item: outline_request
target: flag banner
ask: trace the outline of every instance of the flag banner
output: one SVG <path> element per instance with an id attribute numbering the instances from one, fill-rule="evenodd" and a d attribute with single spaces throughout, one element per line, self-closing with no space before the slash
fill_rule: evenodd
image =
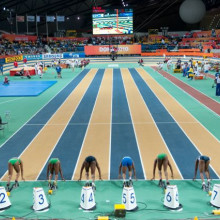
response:
<path id="1" fill-rule="evenodd" d="M 57 21 L 60 22 L 64 22 L 65 20 L 65 16 L 57 16 Z"/>
<path id="2" fill-rule="evenodd" d="M 39 22 L 40 22 L 40 16 L 36 16 L 36 21 Z"/>
<path id="3" fill-rule="evenodd" d="M 46 18 L 47 20 L 45 21 L 50 22 L 54 22 L 55 17 L 53 16 L 47 16 Z"/>
<path id="4" fill-rule="evenodd" d="M 30 22 L 35 22 L 35 16 L 27 16 L 27 21 Z"/>
<path id="5" fill-rule="evenodd" d="M 24 16 L 16 16 L 16 21 L 19 22 L 24 22 L 25 18 L 24 20 Z"/>

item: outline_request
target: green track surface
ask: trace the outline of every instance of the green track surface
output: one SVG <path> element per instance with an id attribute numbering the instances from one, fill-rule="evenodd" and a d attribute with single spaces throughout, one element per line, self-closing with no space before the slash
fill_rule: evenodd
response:
<path id="1" fill-rule="evenodd" d="M 3 122 L 9 120 L 5 116 L 5 111 L 10 111 L 10 117 L 8 127 L 7 125 L 5 129 L 4 134 L 0 133 L 0 146 L 9 138 L 20 128 L 35 114 L 45 105 L 57 94 L 77 75 L 82 71 L 81 68 L 75 68 L 74 72 L 70 69 L 66 69 L 62 71 L 62 79 L 58 79 L 54 77 L 56 77 L 56 73 L 55 69 L 49 68 L 47 72 L 46 72 L 41 80 L 38 76 L 33 76 L 30 80 L 34 81 L 49 80 L 53 79 L 58 81 L 54 85 L 38 96 L 34 97 L 0 97 L 0 115 L 2 118 Z M 9 77 L 10 81 L 26 81 L 30 79 L 22 79 L 19 77 Z M 0 81 L 2 81 L 3 79 L 2 75 Z"/>
<path id="2" fill-rule="evenodd" d="M 62 219 L 96 219 L 94 217 L 106 215 L 114 211 L 114 204 L 121 204 L 122 190 L 122 181 L 96 181 L 96 188 L 95 198 L 97 207 L 94 211 L 85 211 L 80 208 L 81 189 L 83 185 L 83 182 L 75 182 L 71 181 L 67 182 L 58 182 L 59 189 L 51 195 L 48 194 L 48 189 L 47 182 L 20 182 L 20 187 L 15 189 L 11 192 L 10 199 L 12 206 L 0 214 L 0 218 L 12 217 L 19 218 L 26 217 L 24 218 L 47 219 L 51 218 Z M 179 200 L 183 207 L 183 211 L 171 211 L 163 206 L 164 194 L 165 196 L 163 189 L 157 186 L 158 181 L 140 181 L 134 182 L 134 188 L 139 209 L 136 211 L 126 213 L 126 219 L 134 220 L 137 219 L 181 219 L 192 218 L 196 216 L 204 218 L 215 218 L 211 213 L 214 208 L 209 205 L 210 197 L 207 192 L 201 191 L 201 181 L 190 181 L 171 181 L 171 183 L 178 186 Z M 49 211 L 41 213 L 34 212 L 31 208 L 33 204 L 33 187 L 43 187 L 48 200 L 51 204 Z"/>
<path id="3" fill-rule="evenodd" d="M 190 95 L 182 90 L 160 74 L 156 72 L 156 71 L 149 67 L 144 67 L 145 70 L 167 91 L 189 112 L 205 127 L 219 140 L 220 140 L 220 135 L 219 131 L 220 127 L 220 117 Z M 214 94 L 215 90 L 211 88 L 211 84 L 214 80 L 210 79 L 198 81 L 188 81 L 188 80 L 184 78 L 185 79 L 181 79 L 187 82 L 186 83 L 193 83 L 197 85 L 199 91 L 203 92 L 199 89 L 208 90 L 206 91 L 211 90 Z M 204 94 L 206 95 L 210 97 L 208 94 Z M 181 78 L 181 76 L 178 77 Z"/>

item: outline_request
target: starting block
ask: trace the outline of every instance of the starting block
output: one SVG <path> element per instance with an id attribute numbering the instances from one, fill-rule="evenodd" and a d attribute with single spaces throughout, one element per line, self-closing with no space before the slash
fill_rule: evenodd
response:
<path id="1" fill-rule="evenodd" d="M 33 188 L 33 204 L 34 202 L 33 207 L 34 211 L 45 212 L 49 210 L 50 204 L 48 202 L 44 192 L 43 188 Z"/>
<path id="2" fill-rule="evenodd" d="M 96 206 L 94 194 L 93 190 L 91 186 L 84 186 L 82 189 L 81 193 L 80 206 L 82 209 L 87 210 L 92 210 L 96 208 Z"/>
<path id="3" fill-rule="evenodd" d="M 178 189 L 176 185 L 168 185 L 166 191 L 164 199 L 164 206 L 170 209 L 171 210 L 179 210 L 179 212 L 182 208 L 182 206 L 183 205 L 179 204 L 179 200 Z"/>
<path id="4" fill-rule="evenodd" d="M 174 73 L 182 73 L 182 70 L 180 69 L 174 69 Z"/>
<path id="5" fill-rule="evenodd" d="M 4 187 L 0 187 L 0 212 L 2 212 L 11 207 L 11 204 L 6 191 Z"/>
<path id="6" fill-rule="evenodd" d="M 200 76 L 195 76 L 194 79 L 197 80 L 201 80 L 205 77 L 202 75 L 198 75 Z"/>
<path id="7" fill-rule="evenodd" d="M 128 211 L 132 211 L 137 209 L 138 207 L 136 202 L 136 198 L 133 186 L 126 187 L 126 185 L 123 189 L 122 198 L 122 205 L 123 203 L 125 205 L 125 209 Z"/>
<path id="8" fill-rule="evenodd" d="M 215 207 L 218 208 L 220 208 L 220 184 L 214 184 L 214 185 L 211 196 L 210 204 Z"/>
<path id="9" fill-rule="evenodd" d="M 124 218 L 126 215 L 126 209 L 125 211 L 126 208 L 124 204 L 115 204 L 114 207 L 114 216 L 120 218 Z"/>

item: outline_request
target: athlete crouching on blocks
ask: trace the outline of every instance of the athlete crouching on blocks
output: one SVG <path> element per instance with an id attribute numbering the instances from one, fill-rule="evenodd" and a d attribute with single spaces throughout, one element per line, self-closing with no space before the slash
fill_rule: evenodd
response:
<path id="1" fill-rule="evenodd" d="M 64 182 L 66 180 L 64 179 L 61 167 L 61 164 L 58 158 L 51 158 L 49 161 L 47 168 L 47 177 L 49 184 L 49 188 L 51 188 L 52 190 L 52 188 L 56 189 L 57 187 L 57 183 L 59 171 L 61 176 L 61 177 Z M 51 180 L 53 176 L 53 173 L 55 173 L 55 179 L 53 184 L 51 184 Z"/>
<path id="2" fill-rule="evenodd" d="M 126 173 L 128 167 L 129 177 L 129 185 L 132 185 L 132 168 L 133 170 L 134 177 L 137 181 L 136 176 L 136 172 L 135 168 L 134 163 L 130 157 L 127 156 L 123 158 L 120 164 L 119 169 L 119 174 L 118 178 L 121 179 L 121 172 L 122 170 L 123 183 L 124 187 L 126 183 Z"/>
<path id="3" fill-rule="evenodd" d="M 19 186 L 18 181 L 20 174 L 21 173 L 22 180 L 25 181 L 24 177 L 23 176 L 23 163 L 21 159 L 17 158 L 11 158 L 8 162 L 8 182 L 6 187 L 6 191 L 9 191 L 11 179 L 12 178 L 13 170 L 13 168 L 16 172 L 15 184 L 12 186 L 17 187 Z"/>
<path id="4" fill-rule="evenodd" d="M 89 177 L 89 168 L 91 169 L 92 185 L 92 186 L 95 190 L 95 171 L 96 167 L 97 167 L 99 174 L 99 179 L 102 180 L 101 174 L 101 170 L 99 165 L 95 157 L 93 156 L 90 156 L 86 157 L 81 167 L 80 173 L 80 177 L 78 181 L 81 181 L 83 169 L 85 168 L 86 174 L 86 180 L 88 185 Z"/>
<path id="5" fill-rule="evenodd" d="M 205 172 L 205 174 L 207 178 L 208 183 L 207 184 L 208 189 L 210 186 L 210 174 L 209 170 L 210 158 L 207 156 L 202 155 L 200 156 L 196 159 L 195 166 L 195 172 L 193 180 L 197 179 L 196 178 L 197 170 L 199 166 L 200 175 L 202 182 L 202 189 L 205 190 L 206 190 L 206 184 L 205 184 L 203 172 Z"/>
<path id="6" fill-rule="evenodd" d="M 160 180 L 159 181 L 159 186 L 161 187 L 163 186 L 162 177 L 162 165 L 163 167 L 165 176 L 167 185 L 169 185 L 170 184 L 168 179 L 168 175 L 167 168 L 169 165 L 171 173 L 171 177 L 173 178 L 173 170 L 171 165 L 166 154 L 159 154 L 155 160 L 154 162 L 153 173 L 153 178 L 150 180 L 154 180 L 155 178 L 155 174 L 156 166 L 158 163 L 159 176 Z"/>

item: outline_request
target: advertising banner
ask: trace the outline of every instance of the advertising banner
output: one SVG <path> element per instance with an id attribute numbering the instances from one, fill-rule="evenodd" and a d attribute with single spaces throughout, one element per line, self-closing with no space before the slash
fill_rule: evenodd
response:
<path id="1" fill-rule="evenodd" d="M 28 16 L 27 17 L 27 21 L 30 22 L 35 22 L 35 16 L 30 15 Z"/>
<path id="2" fill-rule="evenodd" d="M 141 54 L 141 45 L 115 45 L 111 46 L 107 45 L 103 45 L 99 46 L 85 46 L 84 48 L 86 56 L 87 55 L 109 55 L 110 53 L 111 48 L 113 47 L 117 48 L 117 54 Z"/>
<path id="3" fill-rule="evenodd" d="M 8 40 L 11 41 L 35 41 L 37 40 L 37 36 L 23 35 L 6 34 L 5 34 L 2 35 L 3 38 Z"/>
<path id="4" fill-rule="evenodd" d="M 44 59 L 59 59 L 63 58 L 63 54 L 43 54 L 42 57 Z"/>
<path id="5" fill-rule="evenodd" d="M 4 64 L 5 63 L 5 59 L 3 58 L 0 59 L 0 64 Z"/>
<path id="6" fill-rule="evenodd" d="M 16 61 L 22 61 L 23 59 L 23 55 L 17 55 L 19 56 L 7 57 L 5 59 L 5 63 L 8 63 Z"/>
<path id="7" fill-rule="evenodd" d="M 42 60 L 42 54 L 38 54 L 40 55 L 24 55 L 22 56 L 28 60 Z"/>
<path id="8" fill-rule="evenodd" d="M 54 22 L 55 18 L 54 16 L 46 16 L 46 21 L 49 22 Z"/>
<path id="9" fill-rule="evenodd" d="M 24 22 L 25 19 L 24 16 L 16 16 L 16 21 L 19 22 Z"/>
<path id="10" fill-rule="evenodd" d="M 65 16 L 55 16 L 57 17 L 57 21 L 60 22 L 64 22 L 65 20 Z"/>
<path id="11" fill-rule="evenodd" d="M 67 52 L 65 53 L 63 53 L 63 58 L 71 58 L 69 59 L 73 58 L 74 60 L 74 58 L 85 57 L 85 53 L 84 52 L 76 53 L 68 52 L 70 53 Z"/>

